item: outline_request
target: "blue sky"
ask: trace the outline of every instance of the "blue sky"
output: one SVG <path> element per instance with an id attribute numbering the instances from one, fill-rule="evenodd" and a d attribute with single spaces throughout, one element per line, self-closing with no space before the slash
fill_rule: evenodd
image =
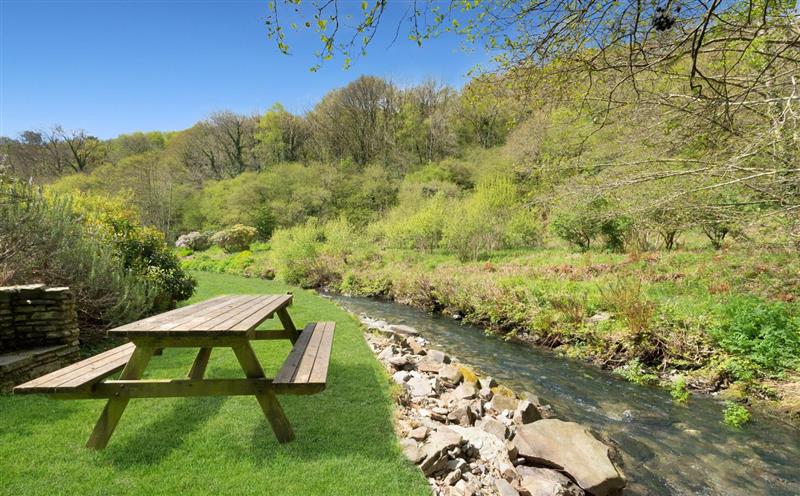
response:
<path id="1" fill-rule="evenodd" d="M 229 109 L 239 112 L 263 111 L 277 101 L 296 113 L 307 110 L 327 92 L 365 74 L 382 75 L 403 86 L 431 77 L 460 88 L 468 70 L 486 57 L 482 52 L 469 53 L 459 49 L 460 39 L 451 36 L 435 39 L 420 49 L 402 35 L 392 45 L 393 29 L 388 29 L 372 44 L 366 57 L 358 59 L 349 70 L 342 69 L 342 59 L 329 62 L 316 74 L 308 70 L 316 61 L 312 53 L 319 48 L 318 36 L 312 32 L 291 38 L 292 57 L 280 54 L 272 41 L 267 39 L 265 25 L 267 1 L 110 1 L 70 1 L 0 0 L 0 135 L 16 136 L 21 130 L 43 128 L 59 123 L 67 129 L 85 129 L 88 133 L 104 138 L 135 131 L 184 129 L 216 110 Z M 396 2 L 387 19 L 399 19 L 401 2 Z"/>

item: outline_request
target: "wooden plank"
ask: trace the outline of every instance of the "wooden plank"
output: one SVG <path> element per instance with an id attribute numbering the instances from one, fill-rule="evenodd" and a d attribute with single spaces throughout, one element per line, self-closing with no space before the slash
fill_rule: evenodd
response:
<path id="1" fill-rule="evenodd" d="M 198 353 L 188 374 L 189 379 L 202 379 L 207 368 L 211 353 L 214 348 L 208 347 L 202 347 Z"/>
<path id="2" fill-rule="evenodd" d="M 157 322 L 167 321 L 168 320 L 195 313 L 208 307 L 214 306 L 234 297 L 235 296 L 220 296 L 195 304 L 179 308 L 143 319 L 126 324 L 110 330 L 108 332 L 115 332 L 139 329 L 153 325 Z"/>
<path id="3" fill-rule="evenodd" d="M 119 421 L 129 401 L 129 398 L 113 398 L 108 400 L 85 446 L 91 449 L 101 449 L 105 448 Z M 120 380 L 135 380 L 141 378 L 144 371 L 152 356 L 153 351 L 152 347 L 137 346 L 133 354 L 120 375 Z"/>
<path id="4" fill-rule="evenodd" d="M 270 389 L 256 394 L 256 398 L 274 433 L 279 442 L 283 443 L 291 441 L 294 437 L 293 431 L 287 418 L 274 393 Z M 241 346 L 234 348 L 234 352 L 247 378 L 252 379 L 259 379 L 264 378 L 264 372 L 249 342 L 247 342 Z"/>
<path id="5" fill-rule="evenodd" d="M 249 379 L 177 379 L 155 380 L 115 380 L 96 384 L 89 394 L 93 398 L 157 398 L 180 397 L 209 396 L 229 396 L 252 395 L 270 390 L 271 380 L 264 378 L 251 378 Z"/>
<path id="6" fill-rule="evenodd" d="M 14 388 L 14 392 L 21 393 L 48 392 L 75 378 L 87 376 L 92 377 L 98 380 L 124 367 L 136 347 L 133 343 L 128 343 L 121 346 L 47 374 Z"/>
<path id="7" fill-rule="evenodd" d="M 292 319 L 287 310 L 286 305 L 276 312 L 285 330 L 290 333 L 290 338 L 293 344 L 296 342 L 299 337 L 299 332 L 298 332 Z"/>
<path id="8" fill-rule="evenodd" d="M 291 304 L 292 298 L 291 294 L 279 295 L 276 299 L 265 305 L 256 312 L 247 318 L 238 322 L 228 326 L 226 330 L 233 331 L 243 331 L 248 332 L 253 330 L 265 320 L 271 317 L 277 311 Z"/>
<path id="9" fill-rule="evenodd" d="M 252 295 L 238 295 L 236 296 L 229 296 L 219 299 L 212 305 L 204 307 L 198 311 L 189 313 L 175 318 L 175 320 L 169 319 L 164 319 L 154 322 L 144 322 L 131 328 L 119 330 L 111 330 L 110 333 L 123 334 L 130 336 L 152 333 L 161 333 L 168 334 L 167 331 L 179 324 L 190 321 L 193 322 L 201 323 L 229 310 L 245 303 L 257 297 Z M 186 308 L 191 310 L 195 308 L 193 305 Z"/>
<path id="10" fill-rule="evenodd" d="M 150 330 L 168 330 L 180 327 L 184 325 L 189 326 L 204 322 L 226 312 L 243 305 L 255 298 L 255 296 L 239 295 L 226 300 L 223 304 L 215 305 L 199 312 L 194 313 L 166 322 L 159 326 Z"/>
<path id="11" fill-rule="evenodd" d="M 196 325 L 186 330 L 217 330 L 221 331 L 226 330 L 233 324 L 247 318 L 257 312 L 266 305 L 278 298 L 278 295 L 262 295 L 252 300 L 246 305 L 239 307 L 234 311 L 227 312 L 201 325 Z"/>
<path id="12" fill-rule="evenodd" d="M 315 327 L 314 332 L 310 340 L 302 359 L 292 380 L 295 383 L 304 383 L 308 382 L 320 345 L 322 338 L 324 326 L 324 323 L 317 323 Z"/>
<path id="13" fill-rule="evenodd" d="M 335 322 L 325 322 L 326 325 L 318 353 L 311 373 L 308 382 L 313 383 L 326 383 L 333 340 L 335 326 Z"/>
<path id="14" fill-rule="evenodd" d="M 316 325 L 316 323 L 310 323 L 305 327 L 289 355 L 282 366 L 274 381 L 277 383 L 291 383 L 294 375 L 307 346 Z"/>

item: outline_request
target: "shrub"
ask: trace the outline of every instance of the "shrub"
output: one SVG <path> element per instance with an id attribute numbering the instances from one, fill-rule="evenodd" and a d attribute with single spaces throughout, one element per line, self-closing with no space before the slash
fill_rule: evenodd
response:
<path id="1" fill-rule="evenodd" d="M 216 233 L 211 237 L 211 241 L 228 253 L 240 252 L 249 249 L 251 244 L 255 239 L 257 232 L 255 228 L 241 224 L 237 224 L 230 228 Z"/>
<path id="2" fill-rule="evenodd" d="M 729 299 L 722 308 L 722 323 L 712 331 L 712 335 L 722 348 L 736 355 L 743 356 L 769 370 L 778 371 L 785 369 L 800 367 L 800 318 L 790 313 L 787 304 L 779 302 L 766 302 L 754 296 L 737 296 Z"/>
<path id="3" fill-rule="evenodd" d="M 388 244 L 393 247 L 415 249 L 425 251 L 431 251 L 438 246 L 442 238 L 442 233 L 447 212 L 447 199 L 442 195 L 438 194 L 415 206 L 415 210 L 396 209 L 391 212 L 384 223 L 383 227 L 384 235 Z"/>
<path id="4" fill-rule="evenodd" d="M 620 316 L 634 334 L 641 334 L 646 332 L 650 326 L 656 309 L 655 304 L 646 298 L 640 279 L 620 279 L 604 288 L 601 292 L 604 302 Z"/>
<path id="5" fill-rule="evenodd" d="M 730 402 L 726 402 L 726 407 L 723 413 L 723 421 L 728 425 L 736 428 L 740 428 L 751 420 L 750 412 L 742 405 L 738 403 L 729 401 Z"/>
<path id="6" fill-rule="evenodd" d="M 204 233 L 201 233 L 197 231 L 192 231 L 192 232 L 182 235 L 175 241 L 175 246 L 179 248 L 185 248 L 194 251 L 203 251 L 207 249 L 211 246 L 210 236 Z"/>
<path id="7" fill-rule="evenodd" d="M 509 248 L 527 248 L 540 246 L 542 238 L 542 227 L 534 211 L 527 209 L 518 209 L 508 220 L 504 228 L 503 239 L 504 247 Z"/>
<path id="8" fill-rule="evenodd" d="M 613 372 L 631 382 L 640 385 L 652 385 L 658 383 L 658 376 L 647 372 L 641 363 L 638 359 L 633 359 L 621 367 L 616 368 Z"/>
<path id="9" fill-rule="evenodd" d="M 124 267 L 152 283 L 151 288 L 154 292 L 154 310 L 162 310 L 174 307 L 175 303 L 189 298 L 193 294 L 196 282 L 182 270 L 176 254 L 169 248 L 162 233 L 152 228 L 140 226 L 138 213 L 126 207 L 120 199 L 113 199 L 108 197 L 80 194 L 74 195 L 76 211 L 82 215 L 93 230 L 109 242 L 123 262 Z"/>
<path id="10" fill-rule="evenodd" d="M 99 225 L 88 221 L 87 217 L 78 212 L 72 197 L 64 195 L 43 195 L 41 191 L 19 182 L 4 182 L 0 177 L 0 243 L 3 247 L 0 257 L 0 284 L 10 284 L 40 282 L 49 284 L 70 286 L 76 295 L 79 323 L 82 329 L 126 322 L 139 318 L 151 310 L 156 291 L 151 280 L 127 268 L 115 245 Z"/>
<path id="11" fill-rule="evenodd" d="M 273 258 L 278 276 L 291 284 L 297 284 L 303 287 L 313 287 L 319 284 L 320 278 L 315 269 L 318 263 L 318 257 L 324 237 L 324 232 L 318 221 L 313 219 L 303 224 L 290 228 L 276 230 L 272 238 L 272 246 Z"/>
<path id="12" fill-rule="evenodd" d="M 553 234 L 584 251 L 589 249 L 594 238 L 601 233 L 601 224 L 597 218 L 585 210 L 580 210 L 576 212 L 563 212 L 556 215 L 550 223 L 550 228 Z"/>
<path id="13" fill-rule="evenodd" d="M 603 221 L 600 227 L 600 231 L 604 239 L 605 246 L 608 250 L 620 252 L 625 250 L 626 241 L 633 232 L 634 228 L 633 220 L 626 216 L 614 216 Z"/>
<path id="14" fill-rule="evenodd" d="M 251 221 L 256 230 L 258 239 L 264 241 L 268 240 L 277 226 L 277 222 L 271 208 L 267 205 L 263 205 L 254 212 L 251 218 Z"/>
<path id="15" fill-rule="evenodd" d="M 674 402 L 681 404 L 685 404 L 688 403 L 690 395 L 687 386 L 686 378 L 682 375 L 680 375 L 671 383 L 670 390 L 670 394 Z"/>

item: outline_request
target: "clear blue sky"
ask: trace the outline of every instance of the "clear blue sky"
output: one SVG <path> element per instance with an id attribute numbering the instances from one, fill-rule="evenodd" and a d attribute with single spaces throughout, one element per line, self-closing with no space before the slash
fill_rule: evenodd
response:
<path id="1" fill-rule="evenodd" d="M 307 110 L 327 92 L 365 74 L 381 75 L 403 86 L 431 77 L 460 88 L 468 70 L 486 57 L 481 53 L 466 53 L 458 49 L 460 40 L 453 37 L 435 39 L 420 49 L 402 35 L 392 45 L 393 29 L 389 29 L 372 44 L 367 57 L 358 59 L 350 70 L 342 69 L 342 60 L 329 61 L 317 74 L 308 71 L 316 61 L 312 53 L 319 48 L 318 37 L 312 32 L 292 39 L 293 56 L 283 56 L 266 36 L 265 20 L 268 0 L 258 1 L 66 1 L 0 0 L 0 135 L 16 136 L 21 130 L 43 128 L 59 123 L 67 129 L 82 129 L 103 139 L 132 131 L 185 129 L 214 111 L 224 109 L 242 112 L 263 111 L 277 101 L 296 113 Z M 402 2 L 396 2 L 387 19 L 399 18 Z"/>

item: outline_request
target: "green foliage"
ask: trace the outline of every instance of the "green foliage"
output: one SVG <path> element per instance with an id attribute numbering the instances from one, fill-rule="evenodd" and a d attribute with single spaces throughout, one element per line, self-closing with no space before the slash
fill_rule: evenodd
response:
<path id="1" fill-rule="evenodd" d="M 449 205 L 449 201 L 441 194 L 437 194 L 431 198 L 424 200 L 414 210 L 401 208 L 392 211 L 382 225 L 382 230 L 389 246 L 404 248 L 411 248 L 429 252 L 436 248 L 440 243 Z"/>
<path id="2" fill-rule="evenodd" d="M 256 230 L 258 239 L 265 241 L 269 239 L 277 226 L 277 221 L 270 207 L 266 205 L 261 205 L 253 214 L 251 218 L 252 219 L 252 223 Z"/>
<path id="3" fill-rule="evenodd" d="M 687 384 L 685 376 L 681 375 L 674 379 L 671 383 L 670 388 L 670 394 L 673 400 L 674 401 L 679 404 L 685 404 L 689 402 L 690 394 L 687 388 Z"/>
<path id="4" fill-rule="evenodd" d="M 640 385 L 653 385 L 658 383 L 658 376 L 647 371 L 638 359 L 633 359 L 621 367 L 614 369 L 614 373 L 633 383 Z"/>
<path id="5" fill-rule="evenodd" d="M 553 217 L 550 223 L 550 230 L 557 236 L 580 249 L 584 251 L 589 249 L 594 238 L 600 234 L 602 225 L 596 216 L 586 209 L 582 209 L 574 212 L 560 212 Z"/>
<path id="6" fill-rule="evenodd" d="M 221 248 L 226 252 L 231 253 L 244 251 L 249 249 L 251 243 L 255 240 L 257 233 L 256 228 L 240 224 L 236 224 L 230 228 L 215 233 L 211 238 L 212 243 Z"/>
<path id="7" fill-rule="evenodd" d="M 738 403 L 729 401 L 730 402 L 726 402 L 726 407 L 723 412 L 723 420 L 725 424 L 735 428 L 740 428 L 746 424 L 751 420 L 750 412 L 742 405 Z"/>
<path id="8" fill-rule="evenodd" d="M 140 226 L 136 212 L 126 207 L 120 200 L 93 195 L 77 195 L 75 204 L 77 209 L 114 248 L 117 255 L 122 260 L 124 268 L 150 282 L 154 292 L 155 310 L 162 310 L 174 307 L 177 302 L 188 299 L 193 293 L 196 282 L 181 269 L 178 258 L 166 243 L 162 233 L 152 228 Z"/>
<path id="9" fill-rule="evenodd" d="M 0 258 L 0 284 L 22 284 L 40 281 L 48 284 L 70 286 L 75 293 L 79 312 L 79 323 L 83 329 L 126 322 L 140 317 L 151 310 L 157 290 L 153 286 L 154 278 L 147 278 L 139 271 L 130 270 L 118 252 L 119 247 L 101 225 L 91 222 L 76 207 L 72 197 L 61 195 L 43 195 L 40 191 L 22 183 L 0 181 L 0 238 L 3 248 Z"/>
<path id="10" fill-rule="evenodd" d="M 280 229 L 274 233 L 271 241 L 273 257 L 277 273 L 281 278 L 291 284 L 295 284 L 305 287 L 314 287 L 321 281 L 315 269 L 317 265 L 317 259 L 324 237 L 324 230 L 318 221 L 312 219 L 304 224 L 286 229 Z"/>
<path id="11" fill-rule="evenodd" d="M 800 317 L 791 313 L 785 304 L 764 301 L 754 296 L 736 296 L 729 299 L 722 307 L 722 321 L 718 327 L 712 329 L 712 334 L 720 346 L 731 353 L 745 358 L 768 370 L 776 372 L 787 369 L 797 369 L 800 365 Z"/>

